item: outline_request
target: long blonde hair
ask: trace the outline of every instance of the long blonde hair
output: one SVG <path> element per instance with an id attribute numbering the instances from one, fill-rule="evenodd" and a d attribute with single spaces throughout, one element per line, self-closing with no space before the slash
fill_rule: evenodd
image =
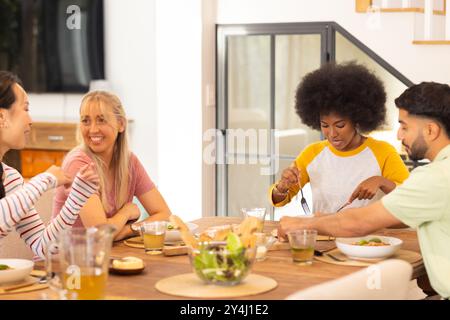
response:
<path id="1" fill-rule="evenodd" d="M 114 179 L 115 205 L 118 210 L 128 201 L 128 188 L 130 168 L 129 166 L 130 154 L 128 143 L 127 122 L 127 118 L 120 99 L 115 95 L 109 92 L 103 91 L 92 91 L 83 97 L 80 108 L 80 115 L 82 110 L 85 106 L 92 105 L 98 105 L 107 122 L 107 124 L 117 129 L 116 123 L 123 123 L 124 132 L 119 132 L 114 145 L 113 153 L 110 165 L 114 173 Z M 81 134 L 81 121 L 80 123 L 77 135 L 80 143 L 80 147 L 94 162 L 98 170 L 99 182 L 99 190 L 102 204 L 107 212 L 111 209 L 107 199 L 106 178 L 108 175 L 108 168 L 105 162 L 85 144 Z M 116 122 L 110 120 L 115 118 Z"/>

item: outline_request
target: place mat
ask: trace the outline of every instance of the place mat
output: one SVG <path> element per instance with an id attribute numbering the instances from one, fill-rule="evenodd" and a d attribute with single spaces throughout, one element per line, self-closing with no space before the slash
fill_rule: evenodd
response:
<path id="1" fill-rule="evenodd" d="M 327 263 L 339 265 L 352 266 L 362 267 L 369 266 L 375 263 L 388 259 L 398 259 L 403 260 L 412 264 L 418 262 L 422 260 L 422 256 L 418 253 L 413 251 L 407 250 L 398 250 L 396 254 L 387 258 L 382 259 L 364 260 L 352 260 L 350 259 L 336 248 L 336 249 L 329 251 L 325 253 L 321 256 L 314 256 L 314 259 L 320 261 Z M 328 253 L 339 259 L 346 260 L 342 262 L 337 261 L 326 255 Z"/>
<path id="2" fill-rule="evenodd" d="M 124 244 L 129 247 L 135 248 L 144 249 L 144 245 L 143 242 L 139 243 L 131 241 L 130 240 L 130 239 L 123 241 Z"/>
<path id="3" fill-rule="evenodd" d="M 5 294 L 11 294 L 28 292 L 38 290 L 49 288 L 47 283 L 41 284 L 37 281 L 40 279 L 32 276 L 29 276 L 26 278 L 22 281 L 16 283 L 10 284 L 6 284 L 0 285 L 0 295 Z"/>
<path id="4" fill-rule="evenodd" d="M 255 274 L 248 275 L 240 284 L 233 286 L 222 286 L 209 284 L 205 284 L 195 273 L 189 273 L 170 277 L 159 280 L 154 287 L 159 291 L 166 294 L 177 296 L 192 298 L 232 298 L 260 294 L 272 290 L 277 287 L 277 283 L 274 279 Z"/>

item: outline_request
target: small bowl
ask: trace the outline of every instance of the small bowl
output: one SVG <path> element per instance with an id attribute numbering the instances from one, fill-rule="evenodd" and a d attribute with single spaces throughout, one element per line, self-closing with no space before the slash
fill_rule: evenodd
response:
<path id="1" fill-rule="evenodd" d="M 274 236 L 263 233 L 261 233 L 257 232 L 256 234 L 255 232 L 256 238 L 256 261 L 264 261 L 266 258 L 267 253 L 272 245 L 276 242 L 276 238 Z"/>
<path id="2" fill-rule="evenodd" d="M 123 275 L 133 275 L 140 274 L 145 268 L 145 263 L 143 263 L 143 266 L 139 268 L 117 268 L 113 266 L 115 260 L 123 260 L 124 258 L 120 259 L 111 259 L 109 269 L 110 273 L 114 274 Z"/>
<path id="3" fill-rule="evenodd" d="M 256 252 L 255 248 L 241 248 L 233 252 L 226 249 L 226 242 L 203 242 L 198 249 L 189 248 L 189 254 L 191 266 L 198 277 L 206 283 L 211 284 L 227 286 L 231 286 L 239 284 L 250 272 L 255 258 Z"/>
<path id="4" fill-rule="evenodd" d="M 373 235 L 369 235 L 364 237 L 346 238 L 337 238 L 335 242 L 337 247 L 340 251 L 351 259 L 358 260 L 375 260 L 387 258 L 393 255 L 402 247 L 403 241 L 400 239 L 392 237 Z M 362 240 L 369 240 L 373 238 L 379 238 L 382 242 L 390 244 L 383 246 L 374 246 L 356 245 L 356 243 Z"/>
<path id="5" fill-rule="evenodd" d="M 4 270 L 0 270 L 0 284 L 20 281 L 26 278 L 31 272 L 34 266 L 34 262 L 30 260 L 20 259 L 0 259 L 0 265 L 8 265 L 11 269 Z"/>

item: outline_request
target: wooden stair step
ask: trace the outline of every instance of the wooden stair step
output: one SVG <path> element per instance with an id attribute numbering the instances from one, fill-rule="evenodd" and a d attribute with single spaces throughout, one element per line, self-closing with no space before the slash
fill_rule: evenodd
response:
<path id="1" fill-rule="evenodd" d="M 368 9 L 369 11 L 372 6 L 373 2 L 373 0 L 356 0 L 355 3 L 355 11 L 359 13 L 367 13 Z M 424 13 L 424 8 L 418 7 L 412 7 L 408 8 L 380 8 L 380 11 L 383 12 L 389 13 L 390 12 L 409 12 Z M 433 14 L 436 15 L 446 15 L 446 2 L 444 2 L 444 6 L 443 10 L 433 10 Z"/>
<path id="2" fill-rule="evenodd" d="M 400 12 L 407 12 L 424 13 L 424 9 L 422 8 L 417 7 L 413 8 L 381 8 L 380 11 L 383 12 L 389 13 Z M 446 11 L 444 10 L 433 10 L 433 14 L 436 15 L 441 15 L 445 16 L 446 15 Z"/>
<path id="3" fill-rule="evenodd" d="M 413 44 L 420 45 L 450 45 L 450 40 L 415 40 L 414 39 Z"/>

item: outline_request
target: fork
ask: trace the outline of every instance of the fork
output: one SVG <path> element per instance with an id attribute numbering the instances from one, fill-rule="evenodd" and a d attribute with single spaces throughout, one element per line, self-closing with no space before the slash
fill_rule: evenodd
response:
<path id="1" fill-rule="evenodd" d="M 306 201 L 306 199 L 305 199 L 301 188 L 300 187 L 301 197 L 301 201 L 300 199 L 301 205 L 306 215 L 311 215 L 311 212 Z"/>
<path id="2" fill-rule="evenodd" d="M 301 195 L 301 199 L 300 202 L 304 212 L 307 215 L 311 215 L 311 212 L 305 198 L 304 197 L 300 180 L 298 180 L 298 184 L 300 191 Z M 298 201 L 298 192 L 296 196 L 297 198 Z"/>

